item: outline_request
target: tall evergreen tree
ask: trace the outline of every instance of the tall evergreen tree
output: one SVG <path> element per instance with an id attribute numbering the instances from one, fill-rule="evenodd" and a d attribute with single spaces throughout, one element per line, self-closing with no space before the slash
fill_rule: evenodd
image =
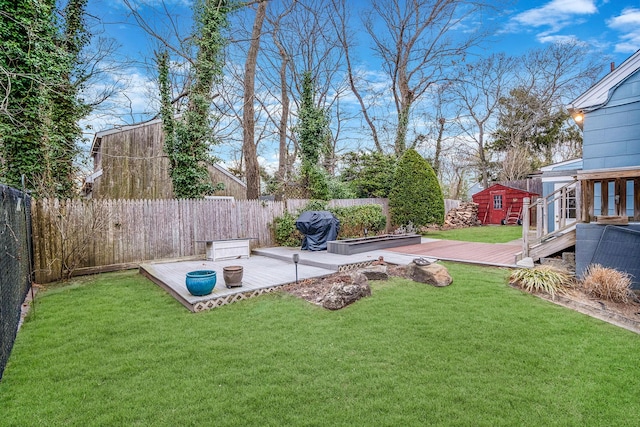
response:
<path id="1" fill-rule="evenodd" d="M 387 198 L 391 190 L 393 182 L 393 178 L 397 159 L 394 155 L 383 154 L 379 152 L 363 153 L 350 152 L 344 156 L 343 161 L 346 165 L 340 176 L 341 181 L 349 184 L 355 191 L 356 197 L 363 198 Z"/>
<path id="2" fill-rule="evenodd" d="M 441 225 L 444 221 L 444 197 L 434 171 L 428 162 L 413 149 L 408 149 L 400 158 L 395 172 L 392 191 L 389 197 L 389 204 L 392 222 L 397 226 L 406 225 L 410 222 L 417 227 L 433 224 Z"/>

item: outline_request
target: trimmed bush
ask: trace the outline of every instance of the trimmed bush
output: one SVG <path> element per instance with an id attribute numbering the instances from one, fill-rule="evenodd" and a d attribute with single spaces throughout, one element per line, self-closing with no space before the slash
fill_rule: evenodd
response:
<path id="1" fill-rule="evenodd" d="M 369 235 L 373 235 L 378 234 L 386 229 L 386 218 L 382 211 L 382 206 L 375 204 L 346 207 L 337 207 L 329 209 L 340 221 L 340 227 L 339 238 L 342 239 L 360 237 L 364 236 L 364 229 L 366 228 Z"/>
<path id="2" fill-rule="evenodd" d="M 342 207 L 327 208 L 326 202 L 319 200 L 312 200 L 294 215 L 287 212 L 282 216 L 274 219 L 273 226 L 276 244 L 280 246 L 287 246 L 291 247 L 300 246 L 304 236 L 296 229 L 295 222 L 301 213 L 307 211 L 316 211 L 329 210 L 340 222 L 340 229 L 338 238 L 343 239 L 363 236 L 364 230 L 366 227 L 369 235 L 373 235 L 378 234 L 386 228 L 386 218 L 382 211 L 382 206 L 376 204 Z"/>
<path id="3" fill-rule="evenodd" d="M 526 291 L 531 293 L 536 292 L 541 292 L 549 294 L 553 297 L 558 293 L 562 293 L 566 287 L 572 286 L 573 278 L 568 272 L 561 270 L 549 265 L 541 265 L 529 270 L 525 268 L 514 270 L 511 274 L 509 279 L 512 284 L 520 287 Z"/>
<path id="4" fill-rule="evenodd" d="M 345 182 L 354 189 L 356 198 L 388 198 L 392 187 L 394 173 L 396 166 L 397 158 L 392 154 L 384 154 L 377 152 L 368 153 L 360 152 L 351 152 L 345 154 L 342 159 L 346 166 L 341 172 L 340 179 Z"/>
<path id="5" fill-rule="evenodd" d="M 297 217 L 286 211 L 283 216 L 275 218 L 273 225 L 275 241 L 277 245 L 281 246 L 292 247 L 301 246 L 303 237 L 301 233 L 297 229 L 295 223 Z"/>
<path id="6" fill-rule="evenodd" d="M 587 269 L 582 284 L 582 288 L 588 295 L 614 302 L 627 303 L 632 299 L 633 295 L 631 288 L 632 283 L 630 275 L 611 268 L 607 268 L 597 264 L 592 264 Z"/>
<path id="7" fill-rule="evenodd" d="M 444 197 L 434 171 L 429 163 L 413 149 L 408 149 L 398 161 L 394 177 L 392 189 L 389 198 L 389 205 L 391 213 L 391 219 L 394 225 L 399 226 L 405 225 L 411 222 L 417 228 L 433 224 L 443 225 L 444 219 Z"/>

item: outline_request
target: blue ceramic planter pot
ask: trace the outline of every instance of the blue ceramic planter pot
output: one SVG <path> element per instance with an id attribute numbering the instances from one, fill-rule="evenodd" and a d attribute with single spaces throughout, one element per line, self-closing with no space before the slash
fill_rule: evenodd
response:
<path id="1" fill-rule="evenodd" d="M 186 273 L 186 287 L 191 294 L 195 296 L 203 296 L 211 293 L 216 283 L 216 272 L 211 270 L 200 270 Z"/>

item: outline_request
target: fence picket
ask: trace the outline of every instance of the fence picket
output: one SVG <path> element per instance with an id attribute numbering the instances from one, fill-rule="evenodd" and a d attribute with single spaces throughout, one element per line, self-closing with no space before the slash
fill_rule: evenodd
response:
<path id="1" fill-rule="evenodd" d="M 77 269 L 112 270 L 114 265 L 129 265 L 145 261 L 200 255 L 204 253 L 204 244 L 195 242 L 203 239 L 256 238 L 251 243 L 252 247 L 272 246 L 274 242 L 271 227 L 275 218 L 283 215 L 285 211 L 296 214 L 309 200 L 291 199 L 285 202 L 249 200 L 126 200 L 121 199 L 67 200 L 43 199 L 34 203 L 33 217 L 36 282 L 46 283 L 60 279 L 63 249 L 67 251 L 83 247 L 83 255 L 78 262 Z M 366 204 L 380 204 L 388 219 L 388 199 L 345 199 L 331 201 L 328 206 L 350 206 Z"/>

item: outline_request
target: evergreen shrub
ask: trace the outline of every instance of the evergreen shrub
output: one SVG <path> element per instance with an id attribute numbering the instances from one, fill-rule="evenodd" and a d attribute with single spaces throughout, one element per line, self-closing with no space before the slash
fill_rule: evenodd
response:
<path id="1" fill-rule="evenodd" d="M 435 173 L 430 164 L 413 149 L 409 149 L 402 156 L 398 162 L 394 176 L 392 189 L 389 198 L 389 205 L 392 223 L 397 226 L 401 226 L 411 223 L 418 228 L 432 224 L 442 225 L 444 221 L 444 197 Z"/>
<path id="2" fill-rule="evenodd" d="M 339 237 L 342 239 L 360 237 L 364 236 L 364 230 L 366 227 L 368 236 L 378 234 L 386 229 L 386 218 L 382 211 L 382 206 L 375 204 L 346 207 L 337 207 L 329 209 L 340 221 L 340 230 Z"/>

